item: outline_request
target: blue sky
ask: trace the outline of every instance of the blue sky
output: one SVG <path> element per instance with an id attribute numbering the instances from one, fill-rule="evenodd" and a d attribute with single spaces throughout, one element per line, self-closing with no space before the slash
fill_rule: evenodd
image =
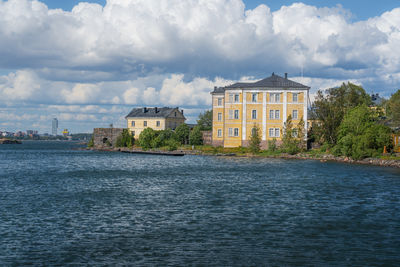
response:
<path id="1" fill-rule="evenodd" d="M 194 123 L 199 113 L 211 107 L 210 91 L 215 86 L 223 86 L 239 81 L 252 81 L 267 77 L 273 72 L 282 75 L 287 71 L 291 79 L 311 87 L 311 97 L 317 92 L 350 81 L 363 86 L 368 93 L 378 93 L 387 98 L 400 88 L 400 1 L 348 1 L 312 0 L 308 1 L 216 0 L 199 1 L 195 0 L 98 0 L 90 2 L 46 0 L 0 0 L 0 131 L 38 130 L 42 133 L 51 131 L 51 119 L 57 116 L 61 128 L 66 128 L 73 132 L 90 132 L 95 127 L 107 127 L 111 122 L 117 127 L 125 127 L 124 117 L 133 107 L 150 106 L 178 106 L 184 109 L 189 123 Z"/>

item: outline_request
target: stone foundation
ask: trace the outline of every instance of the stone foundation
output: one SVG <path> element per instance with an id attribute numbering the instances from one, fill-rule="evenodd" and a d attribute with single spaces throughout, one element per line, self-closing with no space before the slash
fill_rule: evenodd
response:
<path id="1" fill-rule="evenodd" d="M 94 142 L 94 146 L 97 147 L 109 147 L 109 143 L 113 146 L 115 146 L 116 141 L 118 137 L 122 134 L 123 128 L 95 128 L 93 134 Z"/>
<path id="2" fill-rule="evenodd" d="M 217 140 L 213 140 L 212 142 L 212 146 L 217 147 L 223 147 L 224 145 L 224 141 Z"/>

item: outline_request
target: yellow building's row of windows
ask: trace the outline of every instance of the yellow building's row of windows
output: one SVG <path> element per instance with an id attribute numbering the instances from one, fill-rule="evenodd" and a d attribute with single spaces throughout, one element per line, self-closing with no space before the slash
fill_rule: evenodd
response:
<path id="1" fill-rule="evenodd" d="M 131 127 L 135 127 L 136 125 L 135 121 L 131 121 Z M 161 124 L 160 121 L 156 121 L 156 127 L 160 127 Z M 147 127 L 147 121 L 143 121 L 143 127 Z"/>
<path id="2" fill-rule="evenodd" d="M 281 103 L 281 93 L 269 93 L 269 102 L 274 103 Z M 240 94 L 229 94 L 229 103 L 240 103 Z M 258 94 L 260 93 L 252 93 L 251 96 L 251 102 L 255 103 L 259 102 L 258 99 Z M 298 97 L 299 93 L 291 93 L 292 97 L 291 102 L 293 103 L 297 103 L 298 101 Z M 217 104 L 218 106 L 222 106 L 222 102 L 223 98 L 217 98 Z"/>
<path id="3" fill-rule="evenodd" d="M 231 119 L 239 119 L 239 110 L 229 110 L 228 113 L 228 118 Z M 269 117 L 269 119 L 280 119 L 280 110 L 270 110 Z M 292 119 L 298 119 L 298 110 L 292 110 Z M 252 110 L 251 117 L 253 119 L 257 119 L 257 110 Z M 217 119 L 218 121 L 222 121 L 222 113 L 218 113 L 217 115 Z"/>
<path id="4" fill-rule="evenodd" d="M 268 131 L 269 129 L 268 133 L 269 137 L 274 137 L 272 138 L 280 137 L 280 128 L 269 128 Z M 239 128 L 228 128 L 228 136 L 231 137 L 239 137 Z M 222 129 L 217 129 L 217 137 L 222 137 Z M 296 137 L 297 137 L 297 132 L 295 128 L 293 131 L 293 136 Z M 256 130 L 256 128 L 253 128 L 252 131 L 253 135 Z"/>

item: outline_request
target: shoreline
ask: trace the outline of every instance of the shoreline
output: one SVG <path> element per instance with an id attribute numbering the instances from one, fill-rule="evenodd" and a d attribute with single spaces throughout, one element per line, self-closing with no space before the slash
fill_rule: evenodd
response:
<path id="1" fill-rule="evenodd" d="M 273 155 L 258 155 L 248 154 L 238 155 L 235 153 L 210 153 L 204 152 L 200 150 L 184 150 L 186 149 L 172 151 L 156 150 L 152 150 L 144 151 L 140 149 L 118 148 L 86 148 L 87 150 L 98 151 L 103 151 L 114 152 L 146 154 L 174 156 L 178 153 L 182 153 L 185 155 L 193 155 L 206 156 L 225 157 L 248 158 L 268 158 L 289 159 L 310 160 L 314 160 L 322 162 L 336 162 L 352 164 L 368 165 L 385 167 L 389 167 L 400 168 L 400 160 L 385 159 L 373 158 L 367 158 L 360 160 L 354 160 L 348 157 L 336 157 L 330 154 L 314 155 L 316 156 L 299 153 L 301 154 L 292 155 L 284 153 Z"/>

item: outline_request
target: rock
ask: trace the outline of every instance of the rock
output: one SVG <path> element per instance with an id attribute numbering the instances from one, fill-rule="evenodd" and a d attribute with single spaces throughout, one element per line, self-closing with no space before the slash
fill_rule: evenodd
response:
<path id="1" fill-rule="evenodd" d="M 17 140 L 5 139 L 0 139 L 0 144 L 22 144 L 22 142 Z"/>

